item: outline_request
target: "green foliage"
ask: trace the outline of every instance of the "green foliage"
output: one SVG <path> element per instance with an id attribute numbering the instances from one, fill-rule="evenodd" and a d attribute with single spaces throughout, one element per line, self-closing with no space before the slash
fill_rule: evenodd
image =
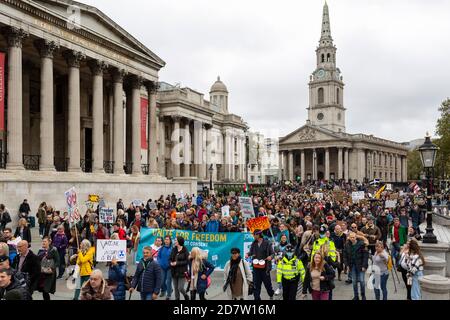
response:
<path id="1" fill-rule="evenodd" d="M 440 137 L 433 142 L 440 148 L 437 155 L 436 163 L 435 168 L 436 176 L 441 177 L 448 177 L 450 174 L 450 99 L 448 99 L 442 103 L 439 109 L 441 115 L 437 122 L 436 129 L 436 134 Z"/>
<path id="2" fill-rule="evenodd" d="M 417 150 L 416 150 L 408 152 L 407 158 L 408 162 L 408 180 L 416 180 L 420 179 L 420 175 L 423 169 L 421 161 L 419 151 Z"/>

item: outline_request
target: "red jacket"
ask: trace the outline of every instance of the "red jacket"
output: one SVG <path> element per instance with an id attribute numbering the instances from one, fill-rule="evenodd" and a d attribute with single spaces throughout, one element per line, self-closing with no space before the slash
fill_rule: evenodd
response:
<path id="1" fill-rule="evenodd" d="M 203 220 L 203 216 L 208 214 L 207 210 L 205 208 L 201 208 L 198 212 L 198 214 L 197 214 L 199 222 L 202 222 Z"/>

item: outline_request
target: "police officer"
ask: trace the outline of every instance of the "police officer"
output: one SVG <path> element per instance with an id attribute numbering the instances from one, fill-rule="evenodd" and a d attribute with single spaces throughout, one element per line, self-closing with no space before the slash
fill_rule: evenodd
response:
<path id="1" fill-rule="evenodd" d="M 271 281 L 270 274 L 272 267 L 271 263 L 274 253 L 273 247 L 269 241 L 263 238 L 262 231 L 257 229 L 253 234 L 255 239 L 250 248 L 248 255 L 252 260 L 253 270 L 254 292 L 254 300 L 261 300 L 260 293 L 261 295 L 261 287 L 263 282 L 271 301 L 273 300 L 274 292 Z"/>
<path id="2" fill-rule="evenodd" d="M 295 248 L 290 244 L 285 248 L 285 253 L 283 257 L 279 262 L 277 268 L 277 283 L 282 283 L 283 293 L 283 300 L 296 300 L 297 291 L 300 279 L 303 283 L 305 276 L 305 269 L 303 264 L 301 260 L 296 257 L 295 252 Z"/>

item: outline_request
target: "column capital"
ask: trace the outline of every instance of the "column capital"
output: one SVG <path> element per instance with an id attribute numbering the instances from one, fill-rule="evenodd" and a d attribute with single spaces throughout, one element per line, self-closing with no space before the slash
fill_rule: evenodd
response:
<path id="1" fill-rule="evenodd" d="M 104 72 L 109 66 L 107 62 L 100 60 L 89 60 L 88 63 L 88 65 L 93 75 L 100 76 L 102 76 Z"/>
<path id="2" fill-rule="evenodd" d="M 127 72 L 125 69 L 119 68 L 112 68 L 110 72 L 112 76 L 114 83 L 123 83 L 124 79 L 124 78 L 127 74 Z"/>
<path id="3" fill-rule="evenodd" d="M 79 68 L 80 66 L 81 61 L 85 60 L 86 59 L 86 55 L 80 51 L 66 50 L 63 54 L 69 67 L 75 68 Z"/>
<path id="4" fill-rule="evenodd" d="M 157 117 L 160 122 L 164 121 L 165 115 L 160 112 L 157 114 Z"/>
<path id="5" fill-rule="evenodd" d="M 144 84 L 147 89 L 149 95 L 154 94 L 156 94 L 160 86 L 159 82 L 155 81 L 144 81 Z"/>
<path id="6" fill-rule="evenodd" d="M 140 76 L 134 75 L 130 75 L 130 79 L 131 89 L 140 89 L 142 86 L 144 82 L 144 79 Z"/>
<path id="7" fill-rule="evenodd" d="M 182 118 L 181 116 L 177 115 L 172 115 L 171 117 L 174 122 L 180 122 Z"/>
<path id="8" fill-rule="evenodd" d="M 12 27 L 9 26 L 7 27 L 2 28 L 2 32 L 5 36 L 7 40 L 8 46 L 9 47 L 11 47 L 22 48 L 23 42 L 28 36 L 29 38 L 29 33 L 23 29 L 22 28 Z"/>
<path id="9" fill-rule="evenodd" d="M 191 122 L 193 122 L 193 119 L 186 117 L 182 117 L 183 122 L 184 120 L 185 125 L 188 124 L 190 125 Z"/>
<path id="10" fill-rule="evenodd" d="M 35 46 L 39 52 L 41 58 L 48 58 L 53 59 L 54 55 L 54 52 L 59 49 L 59 45 L 54 41 L 49 40 L 45 39 L 39 39 L 34 42 Z"/>

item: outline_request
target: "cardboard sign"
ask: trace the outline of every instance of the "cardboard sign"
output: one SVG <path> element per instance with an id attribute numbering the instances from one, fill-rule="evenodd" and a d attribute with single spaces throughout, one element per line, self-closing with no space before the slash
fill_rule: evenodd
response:
<path id="1" fill-rule="evenodd" d="M 110 224 L 114 223 L 113 210 L 112 208 L 100 208 L 99 213 L 99 222 L 105 224 Z"/>
<path id="2" fill-rule="evenodd" d="M 89 209 L 93 209 L 94 207 L 94 203 L 90 201 L 86 201 L 85 204 L 88 210 Z"/>
<path id="3" fill-rule="evenodd" d="M 386 200 L 385 203 L 385 208 L 395 208 L 397 204 L 397 200 Z"/>
<path id="4" fill-rule="evenodd" d="M 132 202 L 135 207 L 137 206 L 141 206 L 143 202 L 142 200 L 136 199 L 137 200 L 133 200 L 133 202 Z"/>
<path id="5" fill-rule="evenodd" d="M 99 205 L 100 208 L 102 208 L 106 207 L 106 204 L 104 199 L 102 198 L 100 198 Z"/>
<path id="6" fill-rule="evenodd" d="M 361 200 L 365 198 L 365 194 L 364 191 L 360 191 L 356 192 L 352 192 L 352 201 L 357 203 Z"/>
<path id="7" fill-rule="evenodd" d="M 399 194 L 397 193 L 393 193 L 389 195 L 390 199 L 393 200 L 397 200 L 399 198 Z"/>
<path id="8" fill-rule="evenodd" d="M 260 217 L 248 220 L 247 223 L 247 227 L 248 227 L 250 232 L 253 233 L 255 229 L 256 230 L 258 229 L 263 231 L 269 229 L 270 227 L 270 222 L 268 217 L 266 216 L 262 217 Z"/>
<path id="9" fill-rule="evenodd" d="M 390 191 L 394 190 L 392 188 L 392 184 L 387 184 L 386 186 L 386 190 Z"/>
<path id="10" fill-rule="evenodd" d="M 230 215 L 230 206 L 226 205 L 227 206 L 223 206 L 221 210 L 222 212 L 222 217 L 229 217 Z"/>
<path id="11" fill-rule="evenodd" d="M 254 218 L 254 212 L 253 203 L 251 197 L 239 197 L 239 202 L 242 215 L 245 219 L 251 219 L 253 216 Z"/>
<path id="12" fill-rule="evenodd" d="M 97 240 L 96 253 L 96 262 L 110 262 L 114 257 L 118 261 L 126 262 L 126 240 Z"/>
<path id="13" fill-rule="evenodd" d="M 94 194 L 90 194 L 88 197 L 89 200 L 87 200 L 94 203 L 98 203 L 100 199 L 99 195 Z"/>
<path id="14" fill-rule="evenodd" d="M 152 210 L 157 209 L 157 205 L 153 202 L 152 201 L 149 205 L 150 210 Z"/>
<path id="15" fill-rule="evenodd" d="M 344 199 L 344 192 L 340 190 L 337 190 L 333 192 L 333 195 L 336 200 L 337 201 L 342 202 Z"/>

